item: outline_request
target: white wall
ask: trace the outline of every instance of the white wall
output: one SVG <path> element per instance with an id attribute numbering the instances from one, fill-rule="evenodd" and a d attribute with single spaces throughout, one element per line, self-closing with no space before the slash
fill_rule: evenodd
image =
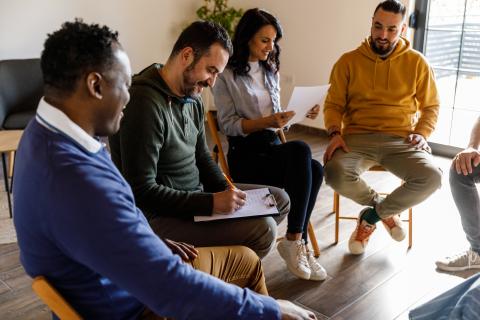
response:
<path id="1" fill-rule="evenodd" d="M 359 46 L 362 40 L 370 34 L 371 17 L 376 6 L 381 0 L 298 0 L 294 1 L 264 0 L 230 0 L 230 6 L 245 8 L 259 7 L 267 10 L 274 15 L 279 18 L 284 31 L 284 36 L 280 43 L 282 50 L 281 58 L 282 94 L 282 105 L 286 107 L 294 86 L 306 86 L 327 84 L 332 66 L 343 53 L 354 49 Z M 323 115 L 315 120 L 305 120 L 304 124 L 315 127 L 323 128 Z M 408 0 L 402 1 L 407 4 Z"/>
<path id="2" fill-rule="evenodd" d="M 0 59 L 39 57 L 47 34 L 60 28 L 61 23 L 65 21 L 71 21 L 76 17 L 82 17 L 85 22 L 104 24 L 119 32 L 120 40 L 130 57 L 133 71 L 137 72 L 153 62 L 164 62 L 168 56 L 175 40 L 182 29 L 196 18 L 195 12 L 202 2 L 197 0 L 0 0 Z"/>
<path id="3" fill-rule="evenodd" d="M 47 34 L 59 28 L 62 22 L 81 16 L 87 22 L 105 24 L 120 32 L 120 39 L 131 59 L 133 71 L 137 72 L 153 62 L 164 62 L 168 56 L 172 46 L 181 29 L 196 19 L 195 10 L 203 4 L 203 0 L 0 0 L 0 59 L 39 57 Z M 356 48 L 365 37 L 369 35 L 371 16 L 379 0 L 229 0 L 230 5 L 239 8 L 261 7 L 266 9 L 279 18 L 284 29 L 284 37 L 281 42 L 282 50 L 281 62 L 282 88 L 282 105 L 286 106 L 294 85 L 315 85 L 328 83 L 331 68 L 342 53 Z M 323 128 L 323 116 L 314 121 L 306 119 L 305 124 L 319 128 Z M 402 0 L 407 4 L 410 0 Z"/>

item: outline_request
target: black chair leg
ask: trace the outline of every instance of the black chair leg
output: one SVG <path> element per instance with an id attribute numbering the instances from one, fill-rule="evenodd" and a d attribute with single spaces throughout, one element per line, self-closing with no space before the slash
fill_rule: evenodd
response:
<path id="1" fill-rule="evenodd" d="M 2 152 L 2 166 L 4 179 L 5 185 L 5 189 L 7 193 L 8 205 L 10 218 L 14 217 L 13 216 L 12 213 L 11 194 L 9 186 L 8 178 L 8 174 L 6 166 L 6 161 L 5 154 L 6 153 Z"/>

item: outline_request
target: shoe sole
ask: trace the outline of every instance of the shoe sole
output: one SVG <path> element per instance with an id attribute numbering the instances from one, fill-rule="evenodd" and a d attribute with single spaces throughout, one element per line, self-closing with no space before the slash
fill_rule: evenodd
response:
<path id="1" fill-rule="evenodd" d="M 314 277 L 310 276 L 309 280 L 314 281 L 323 281 L 327 279 L 328 275 L 328 273 L 327 275 L 326 273 L 324 277 Z"/>
<path id="2" fill-rule="evenodd" d="M 476 269 L 480 269 L 480 265 L 476 266 L 472 266 L 458 267 L 438 266 L 440 265 L 436 264 L 437 268 L 444 271 L 463 271 Z"/>

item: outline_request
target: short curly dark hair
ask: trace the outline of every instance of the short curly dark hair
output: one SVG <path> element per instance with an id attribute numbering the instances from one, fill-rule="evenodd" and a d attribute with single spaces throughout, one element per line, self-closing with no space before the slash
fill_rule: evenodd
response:
<path id="1" fill-rule="evenodd" d="M 231 56 L 233 48 L 230 38 L 226 30 L 220 25 L 211 21 L 195 21 L 186 28 L 184 29 L 175 43 L 171 53 L 169 57 L 174 57 L 183 49 L 187 47 L 192 47 L 194 54 L 194 58 L 193 65 L 195 65 L 201 57 L 207 53 L 213 44 L 217 43 L 227 51 Z"/>
<path id="2" fill-rule="evenodd" d="M 94 70 L 101 72 L 107 70 L 113 63 L 115 49 L 112 44 L 118 44 L 118 32 L 110 30 L 107 26 L 100 26 L 97 24 L 86 24 L 82 20 L 77 18 L 72 22 L 67 22 L 63 23 L 61 29 L 49 34 L 44 44 L 44 49 L 41 56 L 41 65 L 45 87 L 46 90 L 52 88 L 62 93 L 72 93 L 78 81 L 85 74 Z"/>

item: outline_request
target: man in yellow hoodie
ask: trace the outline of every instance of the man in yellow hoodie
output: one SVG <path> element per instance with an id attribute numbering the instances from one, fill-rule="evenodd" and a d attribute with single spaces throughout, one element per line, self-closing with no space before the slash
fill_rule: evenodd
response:
<path id="1" fill-rule="evenodd" d="M 351 236 L 349 242 L 349 251 L 354 254 L 363 253 L 377 222 L 381 220 L 394 240 L 401 241 L 406 237 L 399 216 L 402 211 L 421 202 L 439 188 L 441 183 L 441 172 L 433 163 L 429 147 L 426 140 L 434 129 L 438 117 L 439 101 L 433 71 L 422 54 L 412 49 L 408 40 L 400 36 L 406 28 L 405 19 L 406 6 L 396 0 L 385 0 L 376 7 L 372 20 L 371 35 L 355 50 L 344 54 L 334 65 L 330 79 L 331 86 L 324 107 L 324 122 L 331 139 L 324 156 L 326 182 L 340 194 L 368 207 L 360 212 L 356 229 Z M 380 165 L 406 182 L 385 198 L 381 196 L 361 179 L 360 175 L 374 165 Z"/>

